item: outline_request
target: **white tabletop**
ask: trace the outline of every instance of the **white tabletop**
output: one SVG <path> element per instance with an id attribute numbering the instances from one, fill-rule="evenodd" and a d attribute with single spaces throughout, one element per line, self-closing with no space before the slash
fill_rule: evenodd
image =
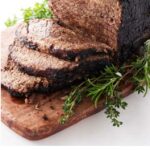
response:
<path id="1" fill-rule="evenodd" d="M 35 146 L 42 145 L 86 145 L 84 146 L 91 145 L 142 145 L 147 146 L 145 145 L 150 145 L 150 91 L 145 98 L 141 95 L 135 93 L 125 98 L 128 103 L 128 107 L 125 111 L 121 111 L 121 120 L 125 123 L 119 128 L 113 127 L 109 120 L 106 117 L 103 111 L 86 119 L 52 136 L 42 140 L 38 141 L 29 141 L 21 137 L 12 131 L 7 127 L 4 124 L 0 123 L 1 127 L 0 136 L 0 144 L 3 145 L 37 145 Z M 24 7 L 31 6 L 34 2 L 39 0 L 25 0 L 27 1 L 21 0 L 6 0 L 4 1 L 0 1 L 0 11 L 2 11 L 0 18 L 1 18 L 1 29 L 4 29 L 2 22 L 14 14 L 19 14 L 17 11 Z"/>

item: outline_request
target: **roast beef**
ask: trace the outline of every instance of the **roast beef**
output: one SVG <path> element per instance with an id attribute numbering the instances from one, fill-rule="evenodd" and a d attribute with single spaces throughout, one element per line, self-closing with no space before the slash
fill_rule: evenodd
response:
<path id="1" fill-rule="evenodd" d="M 112 49 L 116 50 L 120 57 L 123 61 L 123 58 L 127 56 L 131 50 L 139 46 L 145 40 L 150 37 L 150 0 L 49 0 L 49 6 L 53 11 L 54 15 L 59 21 L 64 26 L 76 32 L 81 31 L 88 35 L 92 38 L 94 36 L 98 42 L 105 44 Z"/>
<path id="2" fill-rule="evenodd" d="M 13 44 L 15 45 L 10 46 L 10 56 L 12 60 L 16 63 L 21 70 L 31 75 L 43 77 L 45 77 L 52 80 L 73 80 L 71 79 L 75 77 L 73 76 L 78 76 L 82 78 L 88 76 L 89 74 L 93 74 L 97 72 L 99 72 L 107 65 L 111 63 L 111 60 L 107 55 L 93 56 L 86 58 L 83 60 L 79 62 L 71 62 L 56 58 L 56 57 L 42 53 L 41 53 L 37 51 L 30 50 L 25 47 L 21 47 L 17 45 Z"/>
<path id="3" fill-rule="evenodd" d="M 83 76 L 81 77 L 76 74 L 69 80 L 66 79 L 66 78 L 54 80 L 53 78 L 53 80 L 42 77 L 38 77 L 29 75 L 19 70 L 18 66 L 12 61 L 10 57 L 8 59 L 7 65 L 2 69 L 1 74 L 1 82 L 2 86 L 8 90 L 11 94 L 12 96 L 19 97 L 23 97 L 28 96 L 34 92 L 42 92 L 47 93 L 52 92 L 59 89 L 64 88 L 70 85 L 75 82 L 76 83 L 82 79 L 83 79 Z"/>
<path id="4" fill-rule="evenodd" d="M 20 42 L 23 46 L 25 46 L 30 49 L 36 50 L 41 52 L 53 55 L 59 58 L 61 58 L 69 60 L 74 60 L 77 58 L 78 60 L 86 57 L 89 56 L 98 54 L 111 52 L 111 48 L 105 44 L 104 43 L 100 43 L 96 41 L 94 36 L 91 38 L 89 38 L 89 35 L 84 34 L 83 36 L 82 31 L 78 32 L 76 32 L 60 25 L 58 21 L 56 21 L 48 19 L 36 19 L 35 20 L 31 20 L 28 24 L 24 23 L 21 23 L 16 31 L 16 41 Z"/>
<path id="5" fill-rule="evenodd" d="M 29 75 L 19 71 L 15 63 L 9 58 L 8 61 L 7 66 L 4 67 L 1 73 L 1 82 L 2 86 L 3 86 L 8 89 L 10 93 L 14 96 L 18 96 L 19 97 L 27 95 L 32 92 L 37 90 L 38 91 L 40 90 L 45 91 L 54 83 L 50 80 L 45 79 L 47 78 L 42 78 L 38 77 L 30 76 Z"/>
<path id="6" fill-rule="evenodd" d="M 17 27 L 15 42 L 10 47 L 10 58 L 11 60 L 9 64 L 2 72 L 2 85 L 9 90 L 12 94 L 22 96 L 33 92 L 34 91 L 49 91 L 69 85 L 84 78 L 89 77 L 98 73 L 107 65 L 114 63 L 114 59 L 118 64 L 118 60 L 124 62 L 133 50 L 140 46 L 143 41 L 150 37 L 150 0 L 75 0 L 49 0 L 49 4 L 54 14 L 53 20 L 49 19 L 36 20 L 32 20 L 27 23 L 22 23 Z"/>

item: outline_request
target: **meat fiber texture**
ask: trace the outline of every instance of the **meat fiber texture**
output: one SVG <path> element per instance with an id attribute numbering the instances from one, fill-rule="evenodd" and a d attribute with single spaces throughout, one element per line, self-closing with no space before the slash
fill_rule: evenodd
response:
<path id="1" fill-rule="evenodd" d="M 53 82 L 50 80 L 45 79 L 47 78 L 43 78 L 31 76 L 20 71 L 19 70 L 15 63 L 9 58 L 8 59 L 7 65 L 3 69 L 1 73 L 1 82 L 2 86 L 6 88 L 13 96 L 21 97 L 26 95 L 26 96 L 30 94 L 31 92 L 36 91 L 43 90 L 43 91 L 49 88 L 49 87 L 53 85 Z"/>
<path id="2" fill-rule="evenodd" d="M 24 70 L 22 71 L 20 70 L 22 66 L 17 66 L 22 64 L 15 63 L 9 56 L 7 64 L 2 70 L 1 75 L 1 82 L 2 86 L 6 88 L 11 94 L 12 96 L 21 97 L 28 96 L 34 92 L 42 92 L 47 93 L 55 91 L 66 87 L 72 84 L 81 80 L 86 77 L 90 76 L 90 73 L 86 73 L 88 72 L 86 70 L 82 70 L 80 67 L 81 71 L 81 72 L 75 73 L 75 71 L 70 70 L 70 75 L 69 73 L 63 74 L 65 73 L 61 70 L 58 71 L 54 70 L 51 69 L 52 74 L 47 70 L 42 70 L 44 71 L 39 70 L 44 68 L 40 68 L 36 70 L 30 66 L 31 64 L 28 63 L 30 62 L 26 62 L 29 64 L 24 66 Z M 93 71 L 92 73 L 95 74 L 94 69 L 98 69 L 99 66 L 101 66 L 102 68 L 102 63 L 101 65 L 97 64 L 99 63 L 97 59 L 96 61 L 91 63 L 89 62 L 88 62 L 91 69 L 92 67 Z M 34 61 L 33 64 L 36 68 L 38 64 L 37 65 Z M 85 76 L 83 72 L 83 71 L 86 72 Z M 28 75 L 30 74 L 34 74 L 35 76 L 31 75 Z M 88 71 L 92 71 L 90 68 Z M 50 79 L 50 74 L 51 74 L 51 78 Z M 36 75 L 40 75 L 42 76 L 38 76 Z M 25 54 L 24 57 L 26 57 Z M 21 62 L 24 63 L 24 61 Z M 105 64 L 103 64 L 103 65 L 107 65 Z M 30 70 L 30 71 L 27 70 L 31 69 Z M 25 73 L 28 72 L 28 73 L 29 74 Z"/>
<path id="3" fill-rule="evenodd" d="M 19 97 L 23 97 L 31 95 L 34 92 L 40 92 L 47 93 L 55 91 L 62 88 L 66 87 L 77 80 L 78 78 L 80 78 L 75 75 L 72 79 L 68 80 L 61 80 L 59 79 L 55 80 L 49 79 L 42 77 L 33 76 L 25 73 L 25 72 L 20 71 L 19 67 L 17 65 L 9 56 L 7 61 L 7 65 L 2 69 L 1 74 L 1 82 L 2 86 L 10 92 L 12 96 Z"/>
<path id="4" fill-rule="evenodd" d="M 28 24 L 24 23 L 21 23 L 18 27 L 16 31 L 16 41 L 20 42 L 23 46 L 25 46 L 30 49 L 39 51 L 44 53 L 53 55 L 59 58 L 65 59 L 68 60 L 73 60 L 77 61 L 92 55 L 96 55 L 96 54 L 100 55 L 104 53 L 108 54 L 110 52 L 110 47 L 109 47 L 105 44 L 100 43 L 95 40 L 95 37 L 89 37 L 88 35 L 82 34 L 82 30 L 81 32 L 76 32 L 60 24 L 60 22 L 55 20 L 47 19 L 36 19 L 34 20 L 30 20 Z"/>
<path id="5" fill-rule="evenodd" d="M 43 52 L 39 51 L 35 51 L 28 48 L 17 39 L 14 35 L 18 30 L 21 25 L 17 25 L 16 28 L 14 26 L 13 31 L 14 31 L 11 36 L 12 38 L 10 43 L 14 43 L 9 45 L 5 51 L 7 52 L 9 56 L 7 60 L 4 61 L 2 72 L 2 80 L 1 82 L 2 86 L 6 88 L 13 96 L 22 97 L 32 94 L 34 92 L 52 92 L 56 90 L 64 88 L 80 81 L 86 78 L 97 74 L 102 71 L 105 66 L 110 64 L 111 58 L 106 54 L 96 55 L 92 55 L 83 59 L 79 61 L 73 61 L 71 62 L 66 60 L 60 59 L 50 54 L 49 55 Z M 6 31 L 4 36 L 8 36 Z M 42 30 L 45 35 L 47 32 Z M 34 37 L 37 38 L 38 34 Z M 43 27 L 42 25 L 41 23 L 41 27 Z M 7 38 L 6 41 L 7 43 Z M 9 48 L 9 53 L 8 51 Z"/>
<path id="6" fill-rule="evenodd" d="M 93 56 L 86 58 L 83 60 L 79 62 L 72 62 L 61 59 L 59 59 L 51 55 L 49 55 L 28 49 L 25 47 L 20 47 L 14 44 L 14 45 L 11 46 L 10 51 L 10 55 L 11 59 L 15 62 L 22 71 L 31 75 L 43 77 L 45 77 L 51 80 L 56 80 L 60 81 L 67 80 L 71 82 L 75 75 L 76 76 L 79 78 L 84 78 L 91 74 L 95 74 L 96 72 L 100 72 L 105 66 L 110 64 L 111 60 L 106 56 Z M 30 58 L 35 58 L 33 59 Z"/>
<path id="7" fill-rule="evenodd" d="M 119 58 L 123 60 L 129 56 L 132 50 L 136 49 L 140 45 L 148 38 L 150 38 L 150 1 L 148 0 L 90 0 L 49 0 L 49 5 L 53 12 L 55 17 L 62 24 L 68 28 L 77 32 L 82 32 L 89 35 L 89 37 L 94 37 L 97 41 L 110 47 L 113 51 L 117 51 Z"/>
<path id="8" fill-rule="evenodd" d="M 7 62 L 3 68 L 1 73 L 1 77 L 2 81 L 1 82 L 2 86 L 6 88 L 11 94 L 12 96 L 21 97 L 28 96 L 32 94 L 34 92 L 42 92 L 47 93 L 55 91 L 66 87 L 72 84 L 82 80 L 86 77 L 88 77 L 97 73 L 103 69 L 105 65 L 109 65 L 109 58 L 105 56 L 106 57 L 98 56 L 89 57 L 82 62 L 79 63 L 75 62 L 71 62 L 59 59 L 53 56 L 38 52 L 39 51 L 34 51 L 30 50 L 25 47 L 19 47 L 19 45 L 15 45 L 15 41 L 13 45 L 9 46 L 10 53 Z M 33 58 L 35 59 L 30 59 Z"/>

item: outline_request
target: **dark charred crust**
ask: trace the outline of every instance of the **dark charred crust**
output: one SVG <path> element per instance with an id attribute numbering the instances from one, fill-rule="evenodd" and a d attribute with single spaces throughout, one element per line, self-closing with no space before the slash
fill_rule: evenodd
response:
<path id="1" fill-rule="evenodd" d="M 61 59 L 73 61 L 75 61 L 76 57 L 80 57 L 78 58 L 83 59 L 90 56 L 99 55 L 99 56 L 101 55 L 108 54 L 112 56 L 115 54 L 111 52 L 113 51 L 108 49 L 107 50 L 106 49 L 104 53 L 103 50 L 99 50 L 94 48 L 83 49 L 77 50 L 66 49 L 68 50 L 62 49 L 54 49 L 56 48 L 52 45 L 50 45 L 48 49 L 47 47 L 49 54 L 50 54 Z M 40 51 L 40 47 L 38 43 L 30 40 L 27 37 L 23 36 L 25 37 L 20 37 L 19 41 L 17 42 L 20 42 L 21 46 L 24 46 L 29 49 L 33 50 Z M 17 38 L 16 40 L 18 40 Z"/>
<path id="2" fill-rule="evenodd" d="M 46 77 L 47 79 L 62 81 L 65 79 L 66 80 L 70 80 L 76 75 L 80 77 L 87 76 L 93 72 L 94 75 L 97 71 L 98 72 L 102 71 L 104 67 L 110 65 L 111 63 L 111 61 L 106 59 L 103 59 L 99 60 L 91 62 L 84 62 L 79 65 L 80 66 L 72 70 L 67 69 L 57 70 L 56 70 L 49 68 L 45 70 L 41 71 L 42 70 L 35 70 L 35 68 L 30 67 L 21 65 L 18 63 L 17 62 L 18 67 L 21 71 L 26 73 L 30 75 L 42 77 Z"/>
<path id="3" fill-rule="evenodd" d="M 49 120 L 47 115 L 45 114 L 41 117 L 46 121 L 48 121 Z"/>
<path id="4" fill-rule="evenodd" d="M 85 59 L 87 57 L 91 56 L 98 55 L 100 56 L 105 54 L 105 56 L 108 52 L 107 53 L 103 52 L 96 52 L 99 50 L 91 48 L 87 49 L 85 49 L 78 51 L 67 50 L 67 52 L 64 50 L 59 49 L 51 48 L 51 50 L 49 50 L 50 54 L 52 54 L 57 57 L 65 60 L 75 61 L 75 60 L 78 56 L 80 60 Z M 103 51 L 102 49 L 101 51 Z"/>
<path id="5" fill-rule="evenodd" d="M 25 66 L 23 67 L 16 64 L 13 64 L 18 67 L 22 73 L 25 72 L 31 75 L 37 76 L 41 76 L 39 77 L 42 78 L 42 76 L 47 78 L 47 81 L 49 81 L 48 86 L 44 86 L 42 80 L 39 84 L 38 82 L 38 88 L 35 88 L 35 87 L 32 83 L 31 87 L 27 88 L 27 91 L 25 92 L 18 90 L 20 89 L 16 89 L 12 88 L 15 86 L 10 86 L 10 83 L 8 87 L 7 86 L 3 86 L 9 91 L 12 96 L 19 97 L 25 97 L 26 95 L 30 95 L 34 92 L 41 93 L 50 93 L 63 88 L 67 88 L 69 86 L 73 84 L 76 84 L 85 78 L 95 75 L 98 75 L 103 69 L 106 65 L 110 65 L 111 63 L 107 59 L 103 59 L 99 61 L 98 60 L 90 62 L 82 62 L 79 67 L 78 69 L 72 70 L 63 70 L 63 72 L 61 71 L 55 70 L 55 71 L 51 69 L 49 70 L 45 70 L 45 72 L 37 72 L 33 69 L 35 68 L 30 68 Z M 20 79 L 23 77 L 18 74 L 19 75 L 15 77 L 17 78 L 20 77 Z M 24 83 L 24 87 L 26 90 L 26 86 L 29 84 Z M 53 81 L 52 79 L 53 76 Z M 32 77 L 31 80 L 32 82 Z M 18 84 L 17 82 L 16 85 Z M 7 71 L 9 71 L 8 69 Z M 11 76 L 10 77 L 11 79 Z M 51 81 L 53 82 L 50 82 Z M 3 85 L 3 82 L 2 83 Z"/>
<path id="6" fill-rule="evenodd" d="M 27 96 L 25 95 L 31 96 L 33 92 L 36 93 L 43 93 L 48 94 L 54 92 L 63 88 L 66 88 L 72 84 L 70 83 L 65 83 L 67 82 L 62 83 L 59 82 L 52 85 L 49 85 L 47 88 L 42 86 L 42 85 L 38 87 L 40 88 L 36 89 L 34 87 L 30 90 L 29 91 L 24 93 L 20 92 L 17 91 L 9 87 L 8 89 L 8 87 L 3 85 L 3 83 L 1 86 L 8 91 L 11 95 L 11 96 L 20 98 L 25 97 Z"/>
<path id="7" fill-rule="evenodd" d="M 21 45 L 33 50 L 38 50 L 38 44 L 28 40 L 27 37 L 23 36 L 25 37 L 20 37 L 19 41 L 20 39 L 20 43 Z"/>
<path id="8" fill-rule="evenodd" d="M 45 20 L 44 19 L 42 20 L 32 20 L 29 25 L 21 24 L 19 28 L 17 29 L 16 34 L 16 39 L 21 45 L 26 47 L 27 48 L 38 51 L 53 55 L 56 57 L 66 60 L 75 61 L 76 57 L 80 57 L 82 59 L 92 55 L 98 55 L 102 53 L 106 53 L 104 54 L 110 53 L 114 53 L 111 48 L 107 45 L 104 44 L 102 47 L 104 48 L 94 48 L 90 44 L 89 47 L 85 48 L 83 46 L 79 47 L 84 43 L 93 43 L 89 36 L 90 35 L 82 35 L 81 32 L 75 32 L 67 26 L 65 26 L 58 21 L 49 19 Z M 69 43 L 73 43 L 69 41 L 70 37 L 72 40 L 77 42 L 74 46 L 79 45 L 75 48 L 75 50 L 73 45 L 72 44 L 72 49 L 64 46 L 60 48 L 58 48 L 57 44 L 55 44 L 58 39 L 59 35 L 61 37 L 62 35 L 63 40 L 60 40 L 60 42 L 65 41 Z M 43 29 L 43 33 L 47 31 L 49 31 L 48 36 L 44 36 L 38 33 L 38 35 L 36 34 L 36 30 L 32 29 L 35 25 L 36 28 L 36 24 L 41 32 L 41 28 Z M 45 24 L 46 25 L 42 28 L 40 26 L 41 22 Z M 47 44 L 47 39 L 51 41 L 51 38 L 53 42 L 48 42 Z M 94 47 L 98 47 L 94 43 Z M 53 25 L 48 25 L 51 24 Z M 46 42 L 45 44 L 43 43 Z"/>
<path id="9" fill-rule="evenodd" d="M 21 97 L 31 93 L 34 92 L 42 92 L 47 93 L 55 91 L 66 87 L 83 79 L 97 74 L 104 69 L 105 66 L 111 64 L 111 59 L 106 55 L 96 56 L 92 56 L 85 59 L 77 63 L 64 61 L 60 59 L 42 54 L 38 52 L 35 52 L 31 50 L 25 49 L 22 47 L 15 46 L 15 42 L 14 44 L 10 50 L 9 60 L 8 62 L 9 66 L 5 73 L 3 75 L 3 80 L 2 84 L 4 84 L 10 92 L 12 95 Z M 36 61 L 33 60 L 29 57 L 35 57 L 33 58 L 38 60 Z M 42 63 L 44 60 L 44 62 L 41 66 L 40 59 L 42 59 Z M 49 59 L 53 59 L 51 61 L 49 64 Z M 13 82 L 13 84 L 10 83 Z M 58 65 L 57 67 L 55 66 Z M 6 81 L 5 79 L 6 76 Z"/>
<path id="10" fill-rule="evenodd" d="M 25 97 L 26 94 L 27 94 L 31 95 L 29 93 L 22 93 L 18 92 L 13 89 L 7 87 L 2 84 L 1 83 L 1 87 L 7 90 L 11 95 L 11 96 L 20 98 Z"/>
<path id="11" fill-rule="evenodd" d="M 79 31 L 84 32 L 90 36 L 92 34 L 99 41 L 105 43 L 111 47 L 112 52 L 115 51 L 119 53 L 116 58 L 120 61 L 120 63 L 124 62 L 129 57 L 140 47 L 143 42 L 150 38 L 150 11 L 150 1 L 146 0 L 140 1 L 142 0 L 130 0 L 118 1 L 119 5 L 118 6 L 117 1 L 108 1 L 102 0 L 102 2 L 98 3 L 95 1 L 91 2 L 84 0 L 80 0 L 76 1 L 72 0 L 49 0 L 49 6 L 52 10 L 56 20 L 59 25 L 74 31 Z M 103 30 L 99 30 L 101 26 Z M 94 4 L 95 8 L 92 8 Z M 85 11 L 79 11 L 83 9 Z M 107 6 L 104 8 L 102 7 Z M 102 36 L 102 41 L 101 39 Z"/>
<path id="12" fill-rule="evenodd" d="M 92 71 L 94 75 L 94 73 L 102 70 L 104 67 L 112 62 L 111 56 L 104 54 L 106 53 L 100 53 L 102 54 L 98 56 L 98 55 L 86 57 L 85 59 L 77 60 L 77 62 L 73 62 L 65 61 L 49 55 L 40 53 L 41 52 L 35 52 L 26 48 L 22 47 L 22 48 L 18 46 L 14 45 L 14 47 L 10 50 L 11 52 L 10 57 L 11 55 L 11 59 L 18 65 L 18 67 L 21 71 L 33 76 L 40 77 L 44 77 L 51 80 L 59 81 L 63 81 L 64 79 L 69 80 L 70 80 L 76 76 L 83 78 L 83 77 L 88 75 L 91 74 L 91 70 Z M 29 57 L 35 57 L 33 58 L 37 60 L 35 61 L 33 60 Z M 41 64 L 42 62 L 42 66 Z"/>

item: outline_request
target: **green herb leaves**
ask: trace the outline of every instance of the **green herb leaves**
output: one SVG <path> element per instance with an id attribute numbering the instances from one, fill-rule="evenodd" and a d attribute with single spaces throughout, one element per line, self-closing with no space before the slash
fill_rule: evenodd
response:
<path id="1" fill-rule="evenodd" d="M 48 7 L 48 0 L 45 0 L 41 3 L 35 3 L 35 4 L 32 9 L 31 7 L 24 9 L 22 9 L 23 18 L 24 22 L 27 22 L 32 19 L 36 19 L 47 18 L 52 18 L 52 13 Z"/>
<path id="2" fill-rule="evenodd" d="M 17 22 L 18 20 L 16 16 L 14 16 L 11 20 L 9 17 L 5 23 L 6 28 L 7 27 L 14 26 Z"/>
<path id="3" fill-rule="evenodd" d="M 95 77 L 90 79 L 88 79 L 75 88 L 73 92 L 71 92 L 69 96 L 67 98 L 64 104 L 64 111 L 65 115 L 61 118 L 61 123 L 65 124 L 64 123 L 69 119 L 69 117 L 73 115 L 75 106 L 80 103 L 83 99 L 85 97 L 90 97 L 96 108 L 97 106 L 99 101 L 102 96 L 105 97 L 106 101 L 106 108 L 107 108 L 105 113 L 107 114 L 107 118 L 110 118 L 113 123 L 114 126 L 118 126 L 122 124 L 122 122 L 117 120 L 118 116 L 119 118 L 119 113 L 117 109 L 121 108 L 126 109 L 124 108 L 128 105 L 124 102 L 123 101 L 121 95 L 117 94 L 119 93 L 119 88 L 118 88 L 123 76 L 122 76 L 120 72 L 117 71 L 117 67 L 116 69 L 112 64 L 112 66 L 106 67 L 99 77 Z"/>
<path id="4" fill-rule="evenodd" d="M 22 11 L 22 18 L 24 22 L 27 22 L 32 19 L 37 19 L 48 18 L 52 18 L 52 11 L 51 11 L 49 7 L 48 9 L 48 0 L 43 0 L 43 2 L 41 3 L 34 3 L 36 4 L 32 7 L 29 7 L 25 9 L 20 10 Z M 15 17 L 11 19 L 9 18 L 5 23 L 5 25 L 8 27 L 15 25 L 18 22 L 19 18 L 18 20 L 16 16 L 13 16 Z"/>
<path id="5" fill-rule="evenodd" d="M 121 79 L 121 76 L 117 75 L 117 69 L 113 66 L 109 67 L 106 67 L 104 71 L 104 72 L 101 73 L 101 76 L 97 77 L 99 78 L 89 79 L 87 80 L 89 85 L 88 86 L 88 92 L 87 96 L 90 97 L 91 97 L 91 99 L 95 105 L 96 108 L 97 106 L 97 104 L 101 96 L 102 97 L 104 95 L 112 98 L 114 95 L 114 93 L 117 89 L 118 83 L 117 81 Z"/>
<path id="6" fill-rule="evenodd" d="M 128 104 L 124 101 L 123 102 L 123 98 L 119 95 L 116 95 L 119 93 L 116 93 L 111 100 L 110 98 L 109 100 L 109 97 L 106 97 L 106 104 L 105 102 L 106 109 L 105 113 L 107 117 L 107 118 L 111 119 L 111 121 L 113 125 L 113 126 L 117 126 L 118 127 L 124 123 L 120 121 L 119 122 L 118 118 L 120 115 L 120 113 L 118 109 L 126 109 L 126 108 Z"/>
<path id="7" fill-rule="evenodd" d="M 133 77 L 133 80 L 136 86 L 136 91 L 139 93 L 144 93 L 144 97 L 147 94 L 148 90 L 150 87 L 150 40 L 148 40 L 145 44 L 144 48 L 145 50 L 144 57 L 140 58 L 137 58 L 136 62 L 133 62 L 132 64 L 134 68 L 135 72 L 134 70 L 135 73 Z"/>
<path id="8" fill-rule="evenodd" d="M 144 56 L 142 57 L 137 57 L 134 62 L 132 62 L 128 65 L 126 64 L 119 68 L 117 68 L 113 65 L 105 68 L 105 70 L 101 73 L 99 77 L 94 77 L 90 79 L 87 79 L 73 90 L 69 95 L 66 100 L 64 104 L 63 111 L 64 109 L 64 115 L 61 119 L 61 123 L 65 123 L 69 118 L 69 117 L 73 115 L 75 108 L 76 105 L 80 103 L 83 99 L 85 97 L 89 97 L 95 106 L 96 108 L 97 106 L 99 101 L 102 97 L 105 98 L 105 103 L 106 111 L 105 111 L 107 118 L 111 119 L 113 126 L 117 126 L 118 127 L 123 124 L 122 122 L 118 120 L 118 119 L 120 115 L 119 109 L 124 109 L 127 107 L 127 103 L 123 100 L 122 96 L 120 94 L 121 84 L 126 78 L 127 80 L 135 85 L 135 90 L 139 93 L 143 92 L 145 96 L 147 92 L 150 87 L 150 40 L 145 43 L 144 50 Z"/>
<path id="9" fill-rule="evenodd" d="M 117 126 L 118 128 L 121 124 L 122 126 L 122 122 L 118 120 L 118 118 L 120 114 L 118 110 L 119 109 L 125 109 L 127 105 L 127 103 L 123 101 L 123 100 L 120 94 L 119 93 L 121 80 L 124 78 L 121 73 L 116 70 L 118 69 L 113 66 L 109 67 L 106 67 L 106 68 L 102 74 L 96 79 L 98 79 L 97 81 L 95 80 L 93 81 L 88 79 L 90 86 L 89 84 L 88 92 L 87 96 L 91 98 L 91 99 L 95 105 L 96 108 L 101 97 L 103 96 L 105 98 L 106 102 L 105 101 L 106 110 L 105 112 L 107 116 L 107 118 L 111 119 L 111 121 L 113 124 L 113 126 Z"/>
<path id="10" fill-rule="evenodd" d="M 86 93 L 85 94 L 86 90 L 86 81 L 82 83 L 76 87 L 75 88 L 67 97 L 65 101 L 63 109 L 65 114 L 65 115 L 62 116 L 60 121 L 62 125 L 63 124 L 69 119 L 70 115 L 71 117 L 74 113 L 74 107 L 81 102 L 83 98 Z"/>

